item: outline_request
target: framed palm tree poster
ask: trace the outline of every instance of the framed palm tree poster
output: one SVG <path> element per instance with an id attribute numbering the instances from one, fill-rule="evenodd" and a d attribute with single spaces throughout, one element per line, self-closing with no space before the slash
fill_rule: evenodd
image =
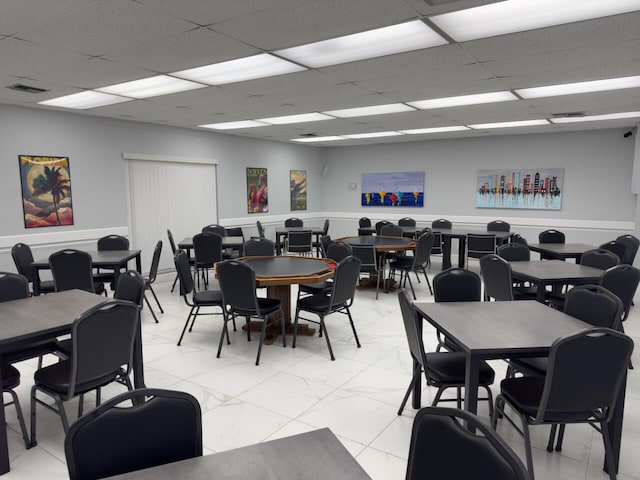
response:
<path id="1" fill-rule="evenodd" d="M 37 156 L 19 155 L 24 221 L 25 228 L 31 228 L 66 225 L 73 225 L 73 215 L 69 161 L 68 157 Z"/>

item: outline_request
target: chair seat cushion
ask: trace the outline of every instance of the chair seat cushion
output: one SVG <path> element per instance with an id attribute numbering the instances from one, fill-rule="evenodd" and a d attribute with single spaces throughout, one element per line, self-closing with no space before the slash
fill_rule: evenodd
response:
<path id="1" fill-rule="evenodd" d="M 502 379 L 501 386 L 501 392 L 505 399 L 517 409 L 532 418 L 536 416 L 541 399 L 545 381 L 545 376 L 527 376 L 523 377 Z M 586 420 L 592 416 L 592 412 L 588 411 L 570 412 L 556 412 L 547 410 L 545 414 L 544 421 L 554 423 L 560 423 L 572 421 Z"/>
<path id="2" fill-rule="evenodd" d="M 540 375 L 544 376 L 547 371 L 548 361 L 548 357 L 536 357 L 530 358 L 513 359 L 509 361 L 511 367 L 519 371 L 529 375 Z"/>
<path id="3" fill-rule="evenodd" d="M 263 315 L 270 314 L 276 311 L 281 308 L 281 301 L 276 299 L 270 298 L 263 298 L 258 298 L 258 303 L 260 310 Z"/>
<path id="4" fill-rule="evenodd" d="M 0 365 L 2 377 L 2 386 L 3 390 L 13 389 L 19 385 L 20 381 L 20 372 L 12 365 L 3 361 Z"/>
<path id="5" fill-rule="evenodd" d="M 301 310 L 309 311 L 315 313 L 322 313 L 326 312 L 329 308 L 331 303 L 331 295 L 326 295 L 320 294 L 318 295 L 314 295 L 307 297 L 302 298 L 298 300 L 297 308 Z"/>
<path id="6" fill-rule="evenodd" d="M 55 284 L 53 280 L 44 280 L 46 281 L 41 281 L 39 287 L 39 291 L 44 293 L 45 292 L 54 292 L 55 290 Z"/>
<path id="7" fill-rule="evenodd" d="M 394 258 L 396 259 L 391 261 L 389 265 L 391 269 L 402 269 L 400 270 L 408 269 L 412 269 L 414 266 L 414 260 L 413 256 L 399 256 Z"/>
<path id="8" fill-rule="evenodd" d="M 466 354 L 463 352 L 435 352 L 426 354 L 427 360 L 427 374 L 436 384 L 464 384 L 465 380 L 466 360 Z M 493 383 L 495 375 L 494 371 L 487 363 L 483 361 L 480 366 L 479 377 L 479 384 L 486 385 Z"/>
<path id="9" fill-rule="evenodd" d="M 200 306 L 215 305 L 222 305 L 222 294 L 220 290 L 202 290 L 204 291 L 195 292 L 193 296 L 193 303 Z"/>
<path id="10" fill-rule="evenodd" d="M 62 361 L 40 369 L 35 372 L 34 377 L 35 384 L 39 386 L 44 387 L 57 393 L 63 395 L 67 394 L 69 390 L 69 384 L 71 376 L 72 360 L 62 360 Z M 83 393 L 107 384 L 111 382 L 117 378 L 119 372 L 115 371 L 107 375 L 80 384 L 76 384 L 76 393 Z"/>
<path id="11" fill-rule="evenodd" d="M 304 293 L 315 294 L 319 294 L 328 293 L 332 290 L 333 283 L 330 279 L 326 281 L 324 281 L 308 284 L 300 284 L 299 287 L 300 292 Z"/>

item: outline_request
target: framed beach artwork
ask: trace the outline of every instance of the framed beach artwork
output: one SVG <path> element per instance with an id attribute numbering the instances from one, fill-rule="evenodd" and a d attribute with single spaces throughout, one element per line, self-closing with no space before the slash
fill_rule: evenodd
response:
<path id="1" fill-rule="evenodd" d="M 261 213 L 268 212 L 268 198 L 267 175 L 267 168 L 246 168 L 247 188 L 247 201 L 248 213 Z"/>
<path id="2" fill-rule="evenodd" d="M 74 225 L 69 164 L 69 157 L 19 155 L 19 161 L 24 219 L 25 228 L 32 228 L 70 225 Z"/>
<path id="3" fill-rule="evenodd" d="M 424 171 L 414 171 L 412 172 L 374 173 L 362 173 L 362 183 L 361 206 L 420 207 L 424 206 Z"/>
<path id="4" fill-rule="evenodd" d="M 562 202 L 564 169 L 558 168 L 534 168 L 528 169 L 478 170 L 476 186 L 476 207 L 481 208 L 560 210 Z"/>
<path id="5" fill-rule="evenodd" d="M 307 170 L 290 170 L 290 193 L 291 211 L 307 210 Z"/>

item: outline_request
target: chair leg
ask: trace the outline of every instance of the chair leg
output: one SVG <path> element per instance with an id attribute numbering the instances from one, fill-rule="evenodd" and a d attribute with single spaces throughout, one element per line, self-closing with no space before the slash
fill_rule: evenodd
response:
<path id="1" fill-rule="evenodd" d="M 246 328 L 247 336 L 247 341 L 251 341 L 250 328 L 250 317 L 246 316 L 248 317 L 245 317 Z"/>
<path id="2" fill-rule="evenodd" d="M 566 425 L 565 424 L 561 424 L 559 429 L 558 436 L 555 449 L 558 453 L 562 450 L 562 446 L 564 435 Z"/>
<path id="3" fill-rule="evenodd" d="M 324 316 L 320 316 L 320 329 L 324 330 L 324 334 L 326 343 L 329 350 L 331 360 L 335 362 L 335 357 L 331 346 L 328 334 L 324 320 Z"/>
<path id="4" fill-rule="evenodd" d="M 37 387 L 34 385 L 31 390 L 31 398 L 30 409 L 31 425 L 30 446 L 33 447 L 37 445 L 36 432 L 36 395 Z"/>
<path id="5" fill-rule="evenodd" d="M 355 327 L 350 311 L 348 307 L 346 307 L 347 316 L 348 316 L 350 323 L 356 342 L 358 348 L 361 348 L 361 346 Z M 325 330 L 326 332 L 326 327 Z"/>
<path id="6" fill-rule="evenodd" d="M 410 383 L 404 396 L 398 411 L 396 415 L 401 415 L 405 407 L 409 397 L 413 389 L 417 378 L 420 382 L 420 373 L 421 367 L 418 365 L 414 370 L 413 378 Z"/>
<path id="7" fill-rule="evenodd" d="M 460 409 L 462 408 L 462 389 L 459 385 L 457 388 L 456 386 L 456 400 L 457 408 Z"/>
<path id="8" fill-rule="evenodd" d="M 413 298 L 415 300 L 417 300 L 412 282 L 408 273 L 410 272 L 406 272 L 405 277 L 405 283 L 407 278 L 412 292 Z"/>
<path id="9" fill-rule="evenodd" d="M 177 282 L 179 277 L 176 273 L 176 276 L 173 282 L 171 290 L 171 293 L 173 293 Z"/>
<path id="10" fill-rule="evenodd" d="M 263 322 L 261 332 L 259 343 L 257 356 L 255 366 L 259 365 L 260 358 L 261 354 L 261 351 L 265 335 L 266 335 L 266 328 L 268 321 L 267 317 L 263 315 L 262 320 Z"/>
<path id="11" fill-rule="evenodd" d="M 226 312 L 223 309 L 223 327 L 220 338 L 219 343 L 217 354 L 217 358 L 220 358 L 221 351 L 225 335 L 226 333 L 228 345 L 229 343 L 229 339 L 227 325 L 228 320 Z"/>
<path id="12" fill-rule="evenodd" d="M 297 334 L 298 330 L 299 314 L 299 310 L 300 309 L 296 308 L 296 312 L 294 320 L 294 329 L 292 343 L 292 348 L 295 348 L 296 346 Z"/>
<path id="13" fill-rule="evenodd" d="M 199 313 L 199 311 L 200 307 L 198 306 L 196 307 L 192 317 L 192 321 L 190 326 L 189 328 L 189 332 L 191 332 L 195 323 L 196 318 Z"/>
<path id="14" fill-rule="evenodd" d="M 19 400 L 17 394 L 11 389 L 5 391 L 10 394 L 12 398 L 12 403 L 14 404 L 16 411 L 20 428 L 22 434 L 26 449 L 29 449 L 31 446 L 30 440 L 28 435 L 24 418 Z"/>
<path id="15" fill-rule="evenodd" d="M 610 480 L 616 480 L 616 476 L 617 472 L 614 461 L 613 456 L 613 450 L 606 422 L 600 422 L 600 429 L 603 436 L 604 445 L 605 451 L 605 459 Z"/>
<path id="16" fill-rule="evenodd" d="M 423 267 L 422 266 L 422 270 L 424 274 L 427 284 L 429 288 L 430 294 L 433 295 L 433 291 L 432 286 L 429 279 L 427 275 L 426 269 Z M 418 276 L 417 273 L 416 271 L 416 276 Z"/>
<path id="17" fill-rule="evenodd" d="M 439 402 L 443 393 L 446 389 L 446 387 L 439 387 L 433 400 L 431 406 L 437 406 L 437 405 Z"/>
<path id="18" fill-rule="evenodd" d="M 487 385 L 483 385 L 483 386 L 487 392 L 487 399 L 489 406 L 489 417 L 492 418 L 493 416 L 493 408 L 494 410 L 493 404 L 494 404 L 493 400 L 493 396 L 490 387 Z"/>
<path id="19" fill-rule="evenodd" d="M 150 290 L 161 313 L 164 313 L 164 311 L 158 299 L 152 286 L 153 285 L 149 285 L 149 290 Z"/>
<path id="20" fill-rule="evenodd" d="M 77 397 L 79 398 L 78 411 L 78 418 L 80 418 L 81 417 L 83 413 L 84 401 L 84 394 L 81 394 Z"/>
<path id="21" fill-rule="evenodd" d="M 529 474 L 529 479 L 534 480 L 534 475 L 532 453 L 532 448 L 530 434 L 529 426 L 525 419 L 521 416 L 520 416 L 522 423 L 522 430 L 524 438 L 527 470 Z"/>
<path id="22" fill-rule="evenodd" d="M 192 307 L 185 322 L 185 324 L 178 342 L 177 345 L 180 346 L 181 344 L 181 342 L 184 336 L 186 331 L 189 324 L 190 318 L 193 313 L 194 308 L 195 310 L 195 305 L 194 307 Z"/>
<path id="23" fill-rule="evenodd" d="M 145 294 L 143 297 L 143 298 L 146 304 L 154 319 L 155 323 L 159 323 L 159 322 L 153 309 L 146 296 Z"/>
<path id="24" fill-rule="evenodd" d="M 547 451 L 549 452 L 553 452 L 553 447 L 555 440 L 557 428 L 557 424 L 552 424 L 550 430 L 547 446 Z"/>
<path id="25" fill-rule="evenodd" d="M 282 309 L 279 310 L 280 313 L 281 333 L 283 341 L 283 347 L 287 348 L 286 347 L 286 328 L 285 324 L 284 313 Z"/>
<path id="26" fill-rule="evenodd" d="M 58 414 L 60 415 L 63 427 L 65 434 L 68 432 L 69 428 L 69 424 L 66 412 L 63 401 L 60 397 L 56 396 L 55 399 L 56 404 L 58 408 Z"/>

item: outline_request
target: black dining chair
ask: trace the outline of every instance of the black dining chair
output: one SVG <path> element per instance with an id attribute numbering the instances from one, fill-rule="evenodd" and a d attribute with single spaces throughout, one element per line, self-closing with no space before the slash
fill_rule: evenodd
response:
<path id="1" fill-rule="evenodd" d="M 152 286 L 156 280 L 163 243 L 159 239 L 154 249 L 150 271 L 148 277 L 144 277 L 145 285 L 145 291 L 144 300 L 151 313 L 155 323 L 159 322 L 155 313 L 146 295 L 146 290 L 150 291 L 161 313 L 165 313 Z"/>
<path id="2" fill-rule="evenodd" d="M 275 243 L 269 239 L 263 238 L 253 238 L 244 242 L 243 247 L 243 251 L 245 256 L 275 256 Z"/>
<path id="3" fill-rule="evenodd" d="M 294 217 L 285 220 L 284 226 L 287 227 L 303 227 L 304 223 L 302 219 Z"/>
<path id="4" fill-rule="evenodd" d="M 487 224 L 487 231 L 491 231 L 510 232 L 510 225 L 508 222 L 501 220 L 495 220 L 488 223 Z"/>
<path id="5" fill-rule="evenodd" d="M 379 271 L 379 262 L 373 245 L 352 245 L 352 250 L 353 256 L 357 257 L 361 261 L 360 272 L 363 273 L 368 274 L 370 278 L 375 277 L 376 283 L 376 299 L 378 299 L 380 284 L 383 280 L 383 275 L 381 271 Z"/>
<path id="6" fill-rule="evenodd" d="M 205 289 L 209 284 L 209 270 L 214 268 L 215 264 L 223 260 L 222 249 L 222 237 L 215 233 L 205 232 L 194 235 L 193 240 L 195 266 L 198 284 L 201 276 L 202 276 Z"/>
<path id="7" fill-rule="evenodd" d="M 64 402 L 76 396 L 80 397 L 78 417 L 82 415 L 83 403 L 83 395 L 91 391 L 96 391 L 96 407 L 101 403 L 101 388 L 113 382 L 123 383 L 128 390 L 132 389 L 129 375 L 133 357 L 134 342 L 139 323 L 139 307 L 131 302 L 119 300 L 110 300 L 88 310 L 73 322 L 71 334 L 72 349 L 70 358 L 39 369 L 34 374 L 34 384 L 31 390 L 31 444 L 36 446 L 36 404 L 42 405 L 60 416 L 65 434 L 70 429 Z M 55 408 L 37 397 L 39 391 L 55 400 Z"/>
<path id="8" fill-rule="evenodd" d="M 526 300 L 535 300 L 535 295 L 529 295 L 529 294 L 514 290 L 511 267 L 507 261 L 494 253 L 480 258 L 480 263 L 481 275 L 484 281 L 485 291 L 485 299 L 488 300 L 492 298 L 497 301 Z"/>
<path id="9" fill-rule="evenodd" d="M 261 222 L 258 220 L 257 222 L 256 220 L 256 225 L 258 232 L 259 238 L 265 238 L 265 233 L 264 228 Z"/>
<path id="10" fill-rule="evenodd" d="M 442 246 L 443 241 L 441 233 L 434 231 L 434 245 L 431 253 L 436 255 L 440 255 L 443 253 Z M 449 220 L 443 219 L 438 219 L 433 221 L 431 226 L 432 230 L 441 229 L 451 229 L 453 224 Z"/>
<path id="11" fill-rule="evenodd" d="M 348 256 L 338 263 L 335 268 L 331 292 L 327 294 L 323 293 L 300 298 L 297 302 L 294 323 L 294 331 L 292 343 L 292 348 L 296 347 L 297 332 L 300 319 L 319 324 L 319 336 L 324 336 L 330 355 L 331 360 L 335 361 L 335 358 L 326 328 L 325 317 L 335 313 L 341 313 L 347 315 L 354 335 L 357 347 L 361 347 L 350 310 L 352 306 L 360 271 L 360 260 L 354 256 Z M 301 317 L 300 312 L 307 312 L 319 316 L 319 321 Z"/>
<path id="12" fill-rule="evenodd" d="M 467 234 L 467 265 L 468 267 L 470 258 L 479 259 L 490 254 L 494 254 L 496 250 L 496 236 L 492 234 Z"/>
<path id="13" fill-rule="evenodd" d="M 107 295 L 102 281 L 94 279 L 92 260 L 91 255 L 83 251 L 71 249 L 66 249 L 51 254 L 49 258 L 49 262 L 54 282 L 55 288 L 57 292 L 74 289 L 78 289 L 94 293 Z"/>
<path id="14" fill-rule="evenodd" d="M 582 265 L 605 270 L 614 266 L 620 264 L 620 257 L 609 250 L 599 248 L 587 251 L 582 254 L 580 260 L 580 264 Z"/>
<path id="15" fill-rule="evenodd" d="M 497 397 L 491 423 L 495 430 L 498 418 L 504 416 L 524 437 L 527 468 L 530 480 L 534 480 L 532 450 L 529 426 L 547 424 L 589 423 L 601 433 L 604 439 L 605 459 L 610 479 L 616 480 L 616 468 L 614 461 L 614 454 L 608 429 L 626 372 L 633 348 L 633 341 L 622 333 L 606 328 L 592 328 L 558 339 L 551 345 L 546 376 L 528 376 L 503 379 L 500 386 L 501 392 Z M 522 429 L 506 414 L 513 410 L 519 418 Z M 594 389 L 594 378 L 598 387 Z M 504 409 L 507 404 L 512 410 Z"/>
<path id="16" fill-rule="evenodd" d="M 173 258 L 178 250 L 172 233 L 169 229 L 168 229 L 167 230 L 167 234 L 172 254 Z M 173 293 L 176 284 L 178 280 L 178 277 L 177 272 L 173 282 L 171 290 L 171 293 Z M 189 258 L 189 263 L 192 268 L 195 264 L 195 260 L 193 258 Z"/>
<path id="17" fill-rule="evenodd" d="M 617 237 L 616 240 L 626 246 L 625 257 L 621 261 L 622 264 L 633 265 L 638 249 L 640 246 L 640 239 L 632 235 L 628 234 Z"/>
<path id="18" fill-rule="evenodd" d="M 330 220 L 325 218 L 323 226 L 322 233 L 317 240 L 313 242 L 313 247 L 316 251 L 316 256 L 323 257 L 325 252 L 324 248 L 324 244 L 322 239 L 325 238 L 327 246 L 331 238 L 328 233 L 330 224 Z M 326 237 L 328 237 L 328 241 L 326 241 Z"/>
<path id="19" fill-rule="evenodd" d="M 392 222 L 385 220 L 381 220 L 383 221 L 378 221 L 375 225 L 376 235 L 381 235 L 381 231 L 384 226 L 389 225 L 393 225 Z"/>
<path id="20" fill-rule="evenodd" d="M 566 243 L 566 238 L 564 233 L 560 231 L 553 229 L 549 229 L 539 233 L 538 238 L 539 243 L 543 244 L 550 243 Z M 540 256 L 541 259 L 554 259 L 554 257 L 547 254 L 541 253 Z"/>
<path id="21" fill-rule="evenodd" d="M 369 236 L 373 233 L 370 229 L 372 224 L 371 225 L 371 220 L 367 217 L 363 217 L 359 219 L 359 223 L 358 234 L 360 236 Z"/>
<path id="22" fill-rule="evenodd" d="M 288 233 L 287 250 L 288 253 L 300 254 L 304 256 L 311 255 L 313 244 L 312 239 L 313 235 L 311 230 L 301 230 L 297 231 L 291 231 Z"/>
<path id="23" fill-rule="evenodd" d="M 416 223 L 415 219 L 408 217 L 404 217 L 399 220 L 398 221 L 398 226 L 402 226 L 415 227 Z"/>
<path id="24" fill-rule="evenodd" d="M 259 365 L 262 347 L 268 326 L 273 324 L 280 323 L 283 347 L 286 347 L 286 335 L 284 315 L 282 308 L 281 301 L 277 299 L 260 297 L 256 296 L 256 278 L 254 270 L 250 266 L 235 260 L 227 260 L 217 265 L 217 272 L 223 299 L 224 322 L 216 357 L 220 357 L 224 336 L 229 344 L 227 321 L 235 321 L 235 317 L 244 317 L 246 321 L 247 338 L 250 342 L 250 318 L 259 318 L 262 323 L 261 332 L 255 365 Z"/>
<path id="25" fill-rule="evenodd" d="M 305 284 L 300 284 L 298 287 L 298 300 L 303 295 L 329 294 L 333 286 L 333 279 L 328 279 L 320 282 Z M 351 245 L 341 242 L 333 242 L 329 244 L 326 257 L 338 263 L 347 257 L 353 254 L 353 249 Z"/>
<path id="26" fill-rule="evenodd" d="M 242 239 L 241 243 L 244 244 L 245 240 L 243 231 L 241 227 L 225 227 L 225 237 L 241 237 Z M 231 247 L 223 250 L 223 258 L 236 258 L 243 255 L 242 247 Z"/>
<path id="27" fill-rule="evenodd" d="M 39 281 L 39 291 L 43 294 L 55 292 L 55 285 L 53 280 L 46 280 L 42 281 L 37 278 L 38 273 L 33 271 L 31 264 L 34 260 L 33 254 L 29 245 L 22 243 L 16 243 L 11 250 L 11 254 L 18 273 L 27 278 L 31 285 L 35 281 Z"/>
<path id="28" fill-rule="evenodd" d="M 70 480 L 80 480 L 104 478 L 196 457 L 202 456 L 202 429 L 201 410 L 198 400 L 188 393 L 161 389 L 138 389 L 118 395 L 77 420 L 69 429 L 64 442 L 64 448 Z"/>
<path id="29" fill-rule="evenodd" d="M 112 234 L 99 238 L 97 242 L 97 251 L 108 251 L 129 250 L 130 244 L 129 239 L 123 236 Z M 114 270 L 106 271 L 101 271 L 98 269 L 93 275 L 95 281 L 99 281 L 111 286 L 113 291 L 115 289 L 115 281 L 116 273 Z"/>
<path id="30" fill-rule="evenodd" d="M 202 233 L 208 232 L 209 233 L 213 233 L 218 235 L 224 238 L 227 234 L 225 227 L 222 226 L 217 224 L 209 224 L 211 225 L 204 226 L 201 230 Z"/>
<path id="31" fill-rule="evenodd" d="M 397 414 L 401 415 L 408 399 L 415 386 L 416 382 L 421 382 L 421 375 L 423 372 L 428 385 L 438 389 L 431 405 L 435 406 L 440 402 L 456 401 L 459 409 L 462 405 L 462 389 L 465 383 L 466 355 L 462 352 L 439 352 L 425 353 L 423 341 L 418 326 L 422 321 L 406 291 L 400 290 L 398 296 L 402 318 L 410 353 L 414 366 L 413 376 L 402 401 Z M 479 386 L 485 389 L 487 393 L 487 397 L 478 400 L 487 400 L 489 404 L 489 411 L 492 412 L 493 406 L 492 392 L 489 387 L 494 381 L 495 371 L 483 360 L 480 367 Z M 450 388 L 455 388 L 457 393 L 455 398 L 441 398 L 443 393 Z"/>
<path id="32" fill-rule="evenodd" d="M 321 257 L 327 258 L 327 253 L 329 245 L 333 242 L 330 235 L 324 235 L 320 237 L 320 249 Z"/>
<path id="33" fill-rule="evenodd" d="M 528 243 L 526 239 L 519 234 L 515 233 L 510 236 L 510 242 L 516 244 L 520 244 L 528 247 Z"/>
<path id="34" fill-rule="evenodd" d="M 620 260 L 619 264 L 622 263 L 624 258 L 628 256 L 626 252 L 627 248 L 623 243 L 616 240 L 612 240 L 601 245 L 597 248 L 607 250 L 617 255 Z"/>
<path id="35" fill-rule="evenodd" d="M 174 261 L 180 282 L 180 293 L 183 298 L 186 305 L 191 307 L 179 339 L 177 345 L 180 346 L 188 326 L 190 331 L 192 331 L 197 315 L 212 315 L 216 312 L 201 313 L 200 309 L 204 307 L 219 307 L 222 311 L 218 314 L 223 314 L 224 310 L 222 295 L 221 290 L 208 289 L 196 292 L 195 283 L 192 276 L 188 258 L 186 254 L 183 250 L 177 250 Z M 226 340 L 229 342 L 228 335 Z M 191 300 L 188 299 L 191 294 Z M 190 319 L 191 323 L 189 328 Z"/>
<path id="36" fill-rule="evenodd" d="M 403 237 L 403 230 L 400 226 L 391 224 L 384 224 L 380 229 L 378 235 L 384 236 L 395 237 Z"/>
<path id="37" fill-rule="evenodd" d="M 526 245 L 518 243 L 508 243 L 498 247 L 496 253 L 502 258 L 509 262 L 518 261 L 530 261 L 531 257 L 529 248 Z M 513 286 L 514 290 L 520 294 L 534 297 L 537 291 L 537 287 L 526 282 L 514 282 Z"/>
<path id="38" fill-rule="evenodd" d="M 434 241 L 434 237 L 432 233 L 424 233 L 416 242 L 416 246 L 413 255 L 398 256 L 389 263 L 390 273 L 391 277 L 397 269 L 401 274 L 399 284 L 401 286 L 404 277 L 404 284 L 408 280 L 414 300 L 416 299 L 415 291 L 409 275 L 410 271 L 414 273 L 419 280 L 418 273 L 422 273 L 424 275 L 430 294 L 434 293 L 426 271 L 426 267 L 430 262 L 430 255 Z"/>
<path id="39" fill-rule="evenodd" d="M 475 478 L 482 478 L 494 480 L 527 480 L 528 475 L 525 467 L 517 455 L 499 435 L 476 416 L 463 410 L 439 407 L 427 407 L 420 410 L 414 418 L 405 480 L 437 479 L 456 480 L 467 480 Z M 470 427 L 480 433 L 470 433 Z"/>

